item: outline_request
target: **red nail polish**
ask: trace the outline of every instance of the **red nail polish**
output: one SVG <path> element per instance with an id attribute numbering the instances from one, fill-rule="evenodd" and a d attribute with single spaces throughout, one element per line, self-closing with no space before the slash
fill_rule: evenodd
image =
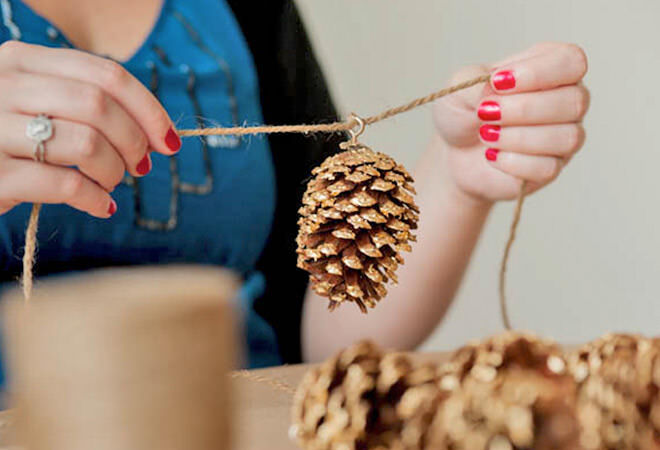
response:
<path id="1" fill-rule="evenodd" d="M 116 203 L 112 198 L 108 209 L 108 213 L 110 216 L 114 215 L 117 210 L 117 205 Z"/>
<path id="2" fill-rule="evenodd" d="M 485 124 L 480 127 L 480 135 L 484 141 L 490 142 L 494 142 L 498 141 L 500 135 L 501 127 L 502 126 L 496 125 Z"/>
<path id="3" fill-rule="evenodd" d="M 500 106 L 497 102 L 493 101 L 485 101 L 481 103 L 478 109 L 478 116 L 481 120 L 488 121 L 501 120 L 501 110 Z"/>
<path id="4" fill-rule="evenodd" d="M 138 164 L 136 168 L 136 172 L 140 175 L 144 175 L 148 174 L 151 169 L 151 163 L 148 152 Z"/>
<path id="5" fill-rule="evenodd" d="M 167 146 L 172 152 L 176 152 L 180 149 L 182 144 L 180 138 L 171 126 L 167 133 L 165 138 L 165 142 Z"/>
<path id="6" fill-rule="evenodd" d="M 493 86 L 497 90 L 507 90 L 515 88 L 516 84 L 515 76 L 512 71 L 506 70 L 495 73 L 492 77 Z"/>
<path id="7" fill-rule="evenodd" d="M 488 161 L 492 161 L 493 162 L 497 160 L 498 154 L 500 150 L 493 148 L 488 148 L 485 152 L 485 156 Z"/>

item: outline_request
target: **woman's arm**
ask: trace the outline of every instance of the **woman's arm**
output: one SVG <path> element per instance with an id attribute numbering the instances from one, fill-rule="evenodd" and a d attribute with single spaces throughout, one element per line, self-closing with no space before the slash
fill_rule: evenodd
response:
<path id="1" fill-rule="evenodd" d="M 588 92 L 579 84 L 587 69 L 584 52 L 572 44 L 541 44 L 492 66 L 470 67 L 458 73 L 452 81 L 456 82 L 487 72 L 495 74 L 490 86 L 472 88 L 452 97 L 443 99 L 435 105 L 436 133 L 415 171 L 417 199 L 421 212 L 417 242 L 399 270 L 399 285 L 389 287 L 389 294 L 366 317 L 349 304 L 330 314 L 327 310 L 327 300 L 308 290 L 303 313 L 302 346 L 305 360 L 318 360 L 360 338 L 372 338 L 387 348 L 412 349 L 424 341 L 442 319 L 457 290 L 492 205 L 495 201 L 516 198 L 522 180 L 527 180 L 530 193 L 552 182 L 584 141 L 584 133 L 580 123 L 588 107 Z"/>

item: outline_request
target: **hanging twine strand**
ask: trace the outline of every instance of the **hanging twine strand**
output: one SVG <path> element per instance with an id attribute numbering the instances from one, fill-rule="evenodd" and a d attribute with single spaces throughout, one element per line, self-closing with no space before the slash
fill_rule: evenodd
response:
<path id="1" fill-rule="evenodd" d="M 41 208 L 41 203 L 35 203 L 32 207 L 26 231 L 26 236 L 23 262 L 23 274 L 21 282 L 24 296 L 26 303 L 30 300 L 32 294 L 33 284 L 33 268 L 35 263 L 35 259 L 37 242 L 36 235 L 37 235 L 39 215 Z"/>
<path id="2" fill-rule="evenodd" d="M 508 238 L 503 255 L 500 267 L 499 278 L 499 292 L 500 310 L 503 323 L 507 330 L 513 330 L 508 311 L 506 292 L 507 267 L 510 256 L 511 249 L 516 237 L 517 230 L 520 220 L 524 201 L 527 182 L 522 181 L 516 204 L 510 229 Z"/>
<path id="3" fill-rule="evenodd" d="M 400 106 L 388 109 L 378 114 L 361 119 L 353 113 L 347 121 L 322 124 L 280 125 L 274 126 L 265 125 L 245 127 L 215 127 L 178 130 L 180 137 L 220 135 L 245 135 L 283 133 L 299 133 L 303 134 L 344 132 L 351 131 L 355 132 L 355 127 L 359 126 L 361 131 L 365 125 L 370 125 L 375 123 L 412 110 L 455 92 L 466 89 L 481 83 L 489 82 L 491 76 L 486 74 L 432 93 L 426 96 L 418 98 Z M 33 286 L 33 273 L 37 243 L 36 237 L 41 204 L 34 204 L 30 216 L 26 232 L 25 251 L 23 258 L 23 273 L 22 282 L 23 292 L 26 302 L 31 298 Z M 524 197 L 525 182 L 523 182 L 518 199 L 510 232 L 501 263 L 499 278 L 499 296 L 502 319 L 506 328 L 511 330 L 511 324 L 507 310 L 506 287 L 506 275 L 508 260 L 520 219 Z"/>

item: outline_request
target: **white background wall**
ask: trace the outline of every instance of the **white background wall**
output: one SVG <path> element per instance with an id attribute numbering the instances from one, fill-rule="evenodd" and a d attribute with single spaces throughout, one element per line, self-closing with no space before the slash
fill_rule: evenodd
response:
<path id="1" fill-rule="evenodd" d="M 515 324 L 575 344 L 612 329 L 660 334 L 660 26 L 660 2 L 656 0 L 611 1 L 607 0 L 297 0 L 341 111 L 368 115 L 440 88 L 453 70 L 465 64 L 496 60 L 542 40 L 572 41 L 586 48 L 591 68 L 586 81 L 592 92 L 592 108 L 585 122 L 588 135 L 587 144 L 554 185 L 528 199 L 509 274 L 512 317 Z M 510 222 L 512 203 L 496 206 L 454 306 L 425 347 L 429 349 L 450 349 L 469 339 L 500 330 L 496 291 L 498 265 Z M 370 127 L 363 140 L 376 149 L 391 154 L 412 168 L 432 132 L 428 107 Z"/>

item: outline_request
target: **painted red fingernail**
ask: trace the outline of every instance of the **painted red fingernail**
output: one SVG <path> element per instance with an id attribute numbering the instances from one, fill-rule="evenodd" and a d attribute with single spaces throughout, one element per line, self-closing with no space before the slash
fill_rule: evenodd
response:
<path id="1" fill-rule="evenodd" d="M 488 121 L 501 120 L 501 110 L 500 106 L 497 102 L 493 101 L 485 101 L 481 103 L 478 109 L 478 116 L 481 120 Z"/>
<path id="2" fill-rule="evenodd" d="M 110 216 L 114 215 L 117 210 L 117 205 L 116 203 L 112 198 L 108 209 L 108 213 Z"/>
<path id="3" fill-rule="evenodd" d="M 138 164 L 136 168 L 136 172 L 140 175 L 144 175 L 148 174 L 151 169 L 151 163 L 148 152 Z"/>
<path id="4" fill-rule="evenodd" d="M 516 84 L 515 76 L 512 71 L 506 70 L 495 73 L 492 77 L 493 86 L 494 86 L 496 90 L 507 90 L 515 88 Z"/>
<path id="5" fill-rule="evenodd" d="M 500 135 L 501 127 L 502 126 L 496 125 L 485 124 L 480 127 L 480 134 L 483 140 L 489 142 L 494 142 L 498 141 Z"/>
<path id="6" fill-rule="evenodd" d="M 485 156 L 488 161 L 493 161 L 493 162 L 497 160 L 498 154 L 500 150 L 493 148 L 488 148 L 485 152 Z"/>
<path id="7" fill-rule="evenodd" d="M 180 138 L 171 126 L 167 133 L 165 138 L 165 142 L 167 146 L 172 152 L 176 152 L 180 150 L 182 144 Z"/>

